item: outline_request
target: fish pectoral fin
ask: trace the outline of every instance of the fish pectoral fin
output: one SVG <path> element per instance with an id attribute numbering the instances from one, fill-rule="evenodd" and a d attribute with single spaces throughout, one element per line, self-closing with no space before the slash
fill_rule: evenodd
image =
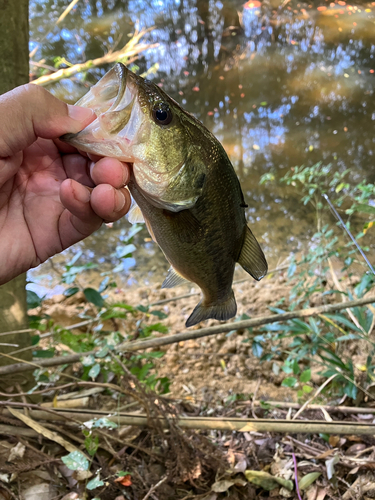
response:
<path id="1" fill-rule="evenodd" d="M 237 311 L 237 306 L 235 298 L 232 289 L 231 294 L 227 300 L 223 302 L 205 305 L 204 303 L 204 299 L 200 301 L 193 311 L 189 317 L 186 322 L 186 327 L 192 326 L 202 321 L 209 319 L 214 319 L 222 321 L 227 320 L 235 316 Z"/>
<path id="2" fill-rule="evenodd" d="M 136 202 L 132 198 L 132 204 L 127 216 L 128 220 L 131 224 L 140 223 L 144 223 L 145 221 L 144 217 L 139 207 Z"/>
<path id="3" fill-rule="evenodd" d="M 239 258 L 238 257 L 238 262 L 243 268 L 247 272 L 255 279 L 259 281 L 261 279 L 267 274 L 268 266 L 264 254 L 260 246 L 255 237 L 251 231 L 249 227 L 247 227 L 244 241 Z"/>
<path id="4" fill-rule="evenodd" d="M 170 268 L 166 277 L 161 287 L 162 288 L 172 288 L 174 287 L 189 282 L 185 278 L 178 273 L 173 267 L 170 267 Z"/>

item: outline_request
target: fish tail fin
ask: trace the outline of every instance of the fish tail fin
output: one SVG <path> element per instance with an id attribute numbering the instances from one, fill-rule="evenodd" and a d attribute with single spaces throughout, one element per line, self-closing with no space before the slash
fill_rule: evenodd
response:
<path id="1" fill-rule="evenodd" d="M 186 322 L 186 327 L 192 326 L 200 322 L 208 319 L 227 320 L 235 316 L 237 310 L 237 306 L 233 291 L 232 289 L 230 295 L 227 300 L 223 302 L 205 305 L 203 299 L 199 302 L 189 317 Z"/>

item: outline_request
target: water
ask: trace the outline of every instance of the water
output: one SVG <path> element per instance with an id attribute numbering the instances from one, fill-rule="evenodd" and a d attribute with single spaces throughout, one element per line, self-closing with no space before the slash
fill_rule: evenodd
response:
<path id="1" fill-rule="evenodd" d="M 122 48 L 135 28 L 155 28 L 145 36 L 145 41 L 159 45 L 145 52 L 136 63 L 141 74 L 157 62 L 159 70 L 149 77 L 203 122 L 221 141 L 232 161 L 241 182 L 249 208 L 247 217 L 271 264 L 305 247 L 315 230 L 314 214 L 311 208 L 300 203 L 300 194 L 294 188 L 274 184 L 258 185 L 263 173 L 272 173 L 278 177 L 296 165 L 312 165 L 321 160 L 336 170 L 350 169 L 351 181 L 358 182 L 363 179 L 375 182 L 374 151 L 375 102 L 373 97 L 375 78 L 375 3 L 356 3 L 315 1 L 310 3 L 293 1 L 250 1 L 152 0 L 80 0 L 75 8 L 58 27 L 54 23 L 70 2 L 59 0 L 31 0 L 31 49 L 37 50 L 32 59 L 52 66 L 58 55 L 73 63 L 101 56 L 109 50 Z M 126 270 L 120 276 L 123 283 L 159 282 L 168 266 L 160 251 L 149 239 L 146 230 L 136 236 L 135 261 L 125 263 Z M 120 239 L 125 239 L 129 224 L 124 220 L 98 232 L 68 252 L 83 251 L 82 260 L 99 262 L 103 270 L 119 263 L 114 253 Z M 81 75 L 71 81 L 65 80 L 48 87 L 54 94 L 69 102 L 75 102 L 109 67 L 93 69 L 86 79 Z M 31 275 L 51 274 L 50 264 L 46 264 Z M 67 258 L 58 257 L 54 259 L 57 266 Z"/>

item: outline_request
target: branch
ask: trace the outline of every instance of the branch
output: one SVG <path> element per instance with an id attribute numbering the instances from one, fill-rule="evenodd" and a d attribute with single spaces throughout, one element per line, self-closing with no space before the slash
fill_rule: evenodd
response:
<path id="1" fill-rule="evenodd" d="M 375 297 L 368 297 L 352 301 L 325 305 L 317 307 L 305 309 L 255 318 L 246 320 L 221 324 L 214 326 L 191 331 L 187 331 L 172 335 L 139 341 L 125 342 L 115 347 L 119 351 L 128 352 L 132 352 L 145 349 L 159 347 L 182 341 L 201 338 L 203 337 L 231 331 L 250 328 L 277 322 L 283 322 L 291 319 L 300 318 L 305 318 L 325 313 L 329 313 L 345 309 L 366 305 L 375 302 Z M 98 349 L 82 353 L 63 356 L 47 359 L 41 359 L 38 363 L 37 367 L 49 367 L 78 362 L 84 356 L 95 355 L 99 348 Z M 0 376 L 7 374 L 24 372 L 30 369 L 24 362 L 0 367 Z"/>
<path id="2" fill-rule="evenodd" d="M 277 432 L 297 434 L 302 433 L 315 434 L 322 433 L 346 435 L 373 435 L 375 431 L 375 425 L 363 423 L 356 423 L 345 421 L 333 421 L 333 422 L 310 420 L 291 421 L 287 420 L 257 419 L 227 418 L 197 417 L 188 417 L 184 416 L 176 418 L 176 423 L 182 428 L 246 432 Z M 83 410 L 79 412 L 54 410 L 53 414 L 42 410 L 38 410 L 30 409 L 30 416 L 36 420 L 57 421 L 71 419 L 76 421 L 83 422 L 93 419 L 108 416 L 108 412 L 100 411 Z M 119 425 L 129 425 L 147 427 L 150 423 L 149 417 L 143 414 L 120 413 L 116 415 L 112 413 L 110 419 Z M 167 419 L 163 417 L 152 417 L 152 419 L 158 419 L 163 426 L 168 427 Z M 4 408 L 2 414 L 5 416 L 10 416 L 10 412 Z M 10 402 L 0 402 L 0 406 L 6 406 Z M 17 406 L 22 406 L 22 403 L 18 403 Z M 34 405 L 24 405 L 29 407 Z"/>
<path id="3" fill-rule="evenodd" d="M 129 59 L 148 49 L 158 46 L 158 44 L 138 44 L 139 40 L 151 29 L 147 29 L 136 33 L 134 35 L 128 43 L 121 49 L 117 51 L 108 53 L 102 57 L 87 61 L 83 63 L 73 65 L 67 68 L 61 69 L 49 75 L 45 75 L 30 82 L 30 83 L 43 86 L 60 80 L 64 78 L 68 78 L 77 73 L 83 72 L 96 67 L 109 63 L 126 60 L 129 64 Z"/>

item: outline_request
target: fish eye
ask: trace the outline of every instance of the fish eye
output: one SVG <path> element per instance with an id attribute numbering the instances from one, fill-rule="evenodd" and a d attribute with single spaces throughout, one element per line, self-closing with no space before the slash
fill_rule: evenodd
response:
<path id="1" fill-rule="evenodd" d="M 171 111 L 168 105 L 162 103 L 154 107 L 153 112 L 153 116 L 154 120 L 157 124 L 164 125 L 168 125 L 172 120 L 173 116 Z"/>

